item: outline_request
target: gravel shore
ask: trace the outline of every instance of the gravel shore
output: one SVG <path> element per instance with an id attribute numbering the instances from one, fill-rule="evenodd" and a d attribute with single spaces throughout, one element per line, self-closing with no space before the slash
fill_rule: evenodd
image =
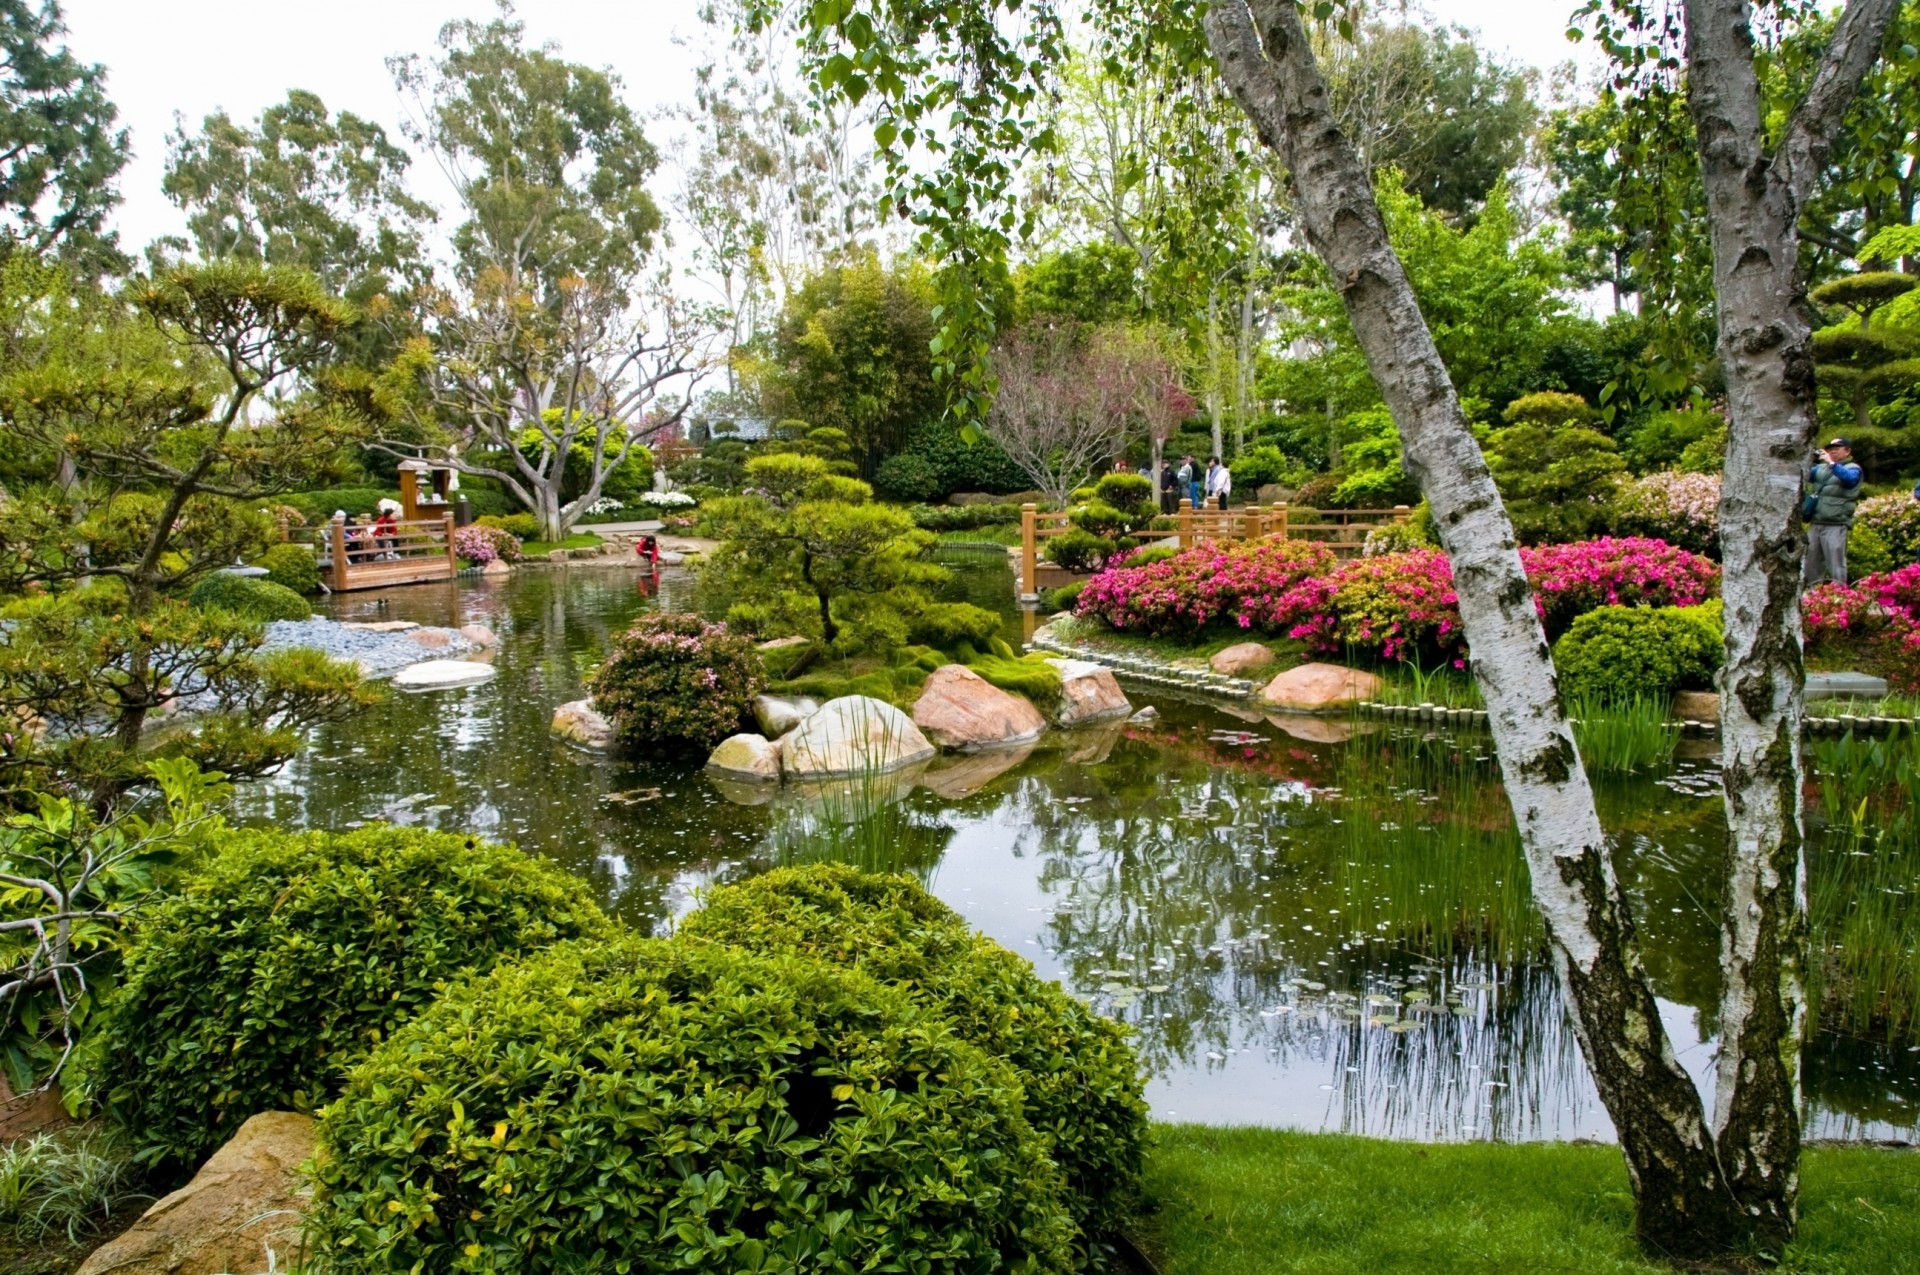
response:
<path id="1" fill-rule="evenodd" d="M 384 679 L 412 664 L 431 659 L 459 658 L 477 648 L 457 630 L 424 626 L 382 631 L 317 617 L 302 621 L 278 621 L 267 623 L 264 649 L 309 648 L 338 659 L 358 662 L 366 679 Z"/>

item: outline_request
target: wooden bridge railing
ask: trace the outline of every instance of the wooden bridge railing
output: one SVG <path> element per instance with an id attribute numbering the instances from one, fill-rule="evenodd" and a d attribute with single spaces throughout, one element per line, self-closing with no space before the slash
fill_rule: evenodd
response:
<path id="1" fill-rule="evenodd" d="M 1367 534 L 1375 528 L 1405 522 L 1411 517 L 1411 507 L 1402 505 L 1389 509 L 1315 509 L 1282 503 L 1267 507 L 1252 505 L 1224 510 L 1183 507 L 1174 516 L 1177 525 L 1171 530 L 1145 530 L 1127 533 L 1126 538 L 1150 542 L 1172 539 L 1183 549 L 1205 541 L 1257 539 L 1269 536 L 1325 542 L 1339 558 L 1356 557 L 1362 552 Z M 1036 504 L 1022 504 L 1022 544 L 1019 592 L 1025 601 L 1037 597 L 1039 542 L 1064 534 L 1072 526 L 1068 511 L 1040 511 Z"/>
<path id="2" fill-rule="evenodd" d="M 454 545 L 455 518 L 450 512 L 437 519 L 397 522 L 385 528 L 371 525 L 349 525 L 342 519 L 331 520 L 323 528 L 328 561 L 327 585 L 336 592 L 455 578 L 459 567 Z"/>

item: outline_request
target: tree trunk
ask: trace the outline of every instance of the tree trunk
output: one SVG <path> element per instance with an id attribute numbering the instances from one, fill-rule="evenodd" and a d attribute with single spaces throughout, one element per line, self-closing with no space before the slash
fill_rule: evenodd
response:
<path id="1" fill-rule="evenodd" d="M 1299 10 L 1288 0 L 1223 0 L 1207 8 L 1206 31 L 1223 76 L 1260 136 L 1286 165 L 1306 239 L 1330 270 L 1373 374 L 1402 434 L 1406 465 L 1428 499 L 1450 560 L 1475 676 L 1487 704 L 1497 751 L 1560 979 L 1589 1068 L 1618 1132 L 1635 1193 L 1639 1234 L 1650 1247 L 1680 1256 L 1717 1255 L 1738 1242 L 1748 1224 L 1725 1187 L 1698 1093 L 1672 1052 L 1643 969 L 1629 910 L 1610 861 L 1590 787 L 1558 700 L 1551 659 L 1510 523 L 1382 221 L 1366 170 L 1337 128 Z"/>
<path id="2" fill-rule="evenodd" d="M 1796 497 L 1817 420 L 1811 338 L 1814 320 L 1799 272 L 1797 222 L 1847 108 L 1875 59 L 1898 0 L 1850 0 L 1803 103 L 1789 121 L 1776 156 L 1765 153 L 1765 111 L 1755 66 L 1748 0 L 1685 0 L 1690 107 L 1696 128 L 1714 255 L 1721 359 L 1728 391 L 1730 429 L 1720 513 L 1726 653 L 1722 682 L 1723 781 L 1729 826 L 1722 945 L 1721 1043 L 1712 1125 L 1729 1191 L 1745 1208 L 1756 1240 L 1774 1246 L 1792 1237 L 1796 1227 L 1806 928 L 1801 739 L 1804 682 L 1799 595 L 1804 547 Z"/>

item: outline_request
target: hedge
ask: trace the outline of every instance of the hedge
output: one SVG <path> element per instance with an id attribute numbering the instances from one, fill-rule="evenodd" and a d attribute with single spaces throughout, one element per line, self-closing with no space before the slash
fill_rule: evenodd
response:
<path id="1" fill-rule="evenodd" d="M 1679 689 L 1709 689 L 1724 656 L 1715 615 L 1709 606 L 1686 608 L 1629 606 L 1604 606 L 1579 616 L 1552 648 L 1561 694 L 1569 700 L 1597 703 L 1622 702 L 1636 698 L 1664 699 Z"/>
<path id="2" fill-rule="evenodd" d="M 321 572 L 314 551 L 306 545 L 288 543 L 271 546 L 254 564 L 267 570 L 266 579 L 297 594 L 310 594 L 318 591 L 321 581 Z"/>
<path id="3" fill-rule="evenodd" d="M 258 621 L 296 621 L 311 618 L 312 607 L 299 593 L 268 578 L 240 576 L 226 571 L 216 571 L 200 579 L 190 590 L 188 600 L 194 608 L 217 609 Z"/>

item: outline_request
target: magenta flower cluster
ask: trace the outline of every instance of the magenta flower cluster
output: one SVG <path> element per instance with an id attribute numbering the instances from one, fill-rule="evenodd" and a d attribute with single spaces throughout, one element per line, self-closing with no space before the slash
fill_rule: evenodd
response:
<path id="1" fill-rule="evenodd" d="M 1847 643 L 1846 659 L 1863 662 L 1885 674 L 1896 689 L 1908 692 L 1920 691 L 1920 563 L 1865 577 L 1851 585 L 1823 584 L 1807 592 L 1802 601 L 1803 628 L 1807 645 L 1812 649 L 1843 641 Z"/>
<path id="2" fill-rule="evenodd" d="M 1120 567 L 1094 576 L 1082 592 L 1075 612 L 1123 631 L 1153 634 L 1191 633 L 1217 622 L 1302 641 L 1314 652 L 1355 655 L 1390 661 L 1414 660 L 1465 663 L 1465 640 L 1448 560 L 1441 550 L 1424 548 L 1337 563 L 1322 545 L 1266 540 L 1235 545 L 1204 545 L 1142 568 Z M 1709 559 L 1654 539 L 1607 538 L 1521 551 L 1549 635 L 1560 633 L 1580 614 L 1604 605 L 1688 606 L 1703 602 L 1718 589 L 1718 568 Z"/>

